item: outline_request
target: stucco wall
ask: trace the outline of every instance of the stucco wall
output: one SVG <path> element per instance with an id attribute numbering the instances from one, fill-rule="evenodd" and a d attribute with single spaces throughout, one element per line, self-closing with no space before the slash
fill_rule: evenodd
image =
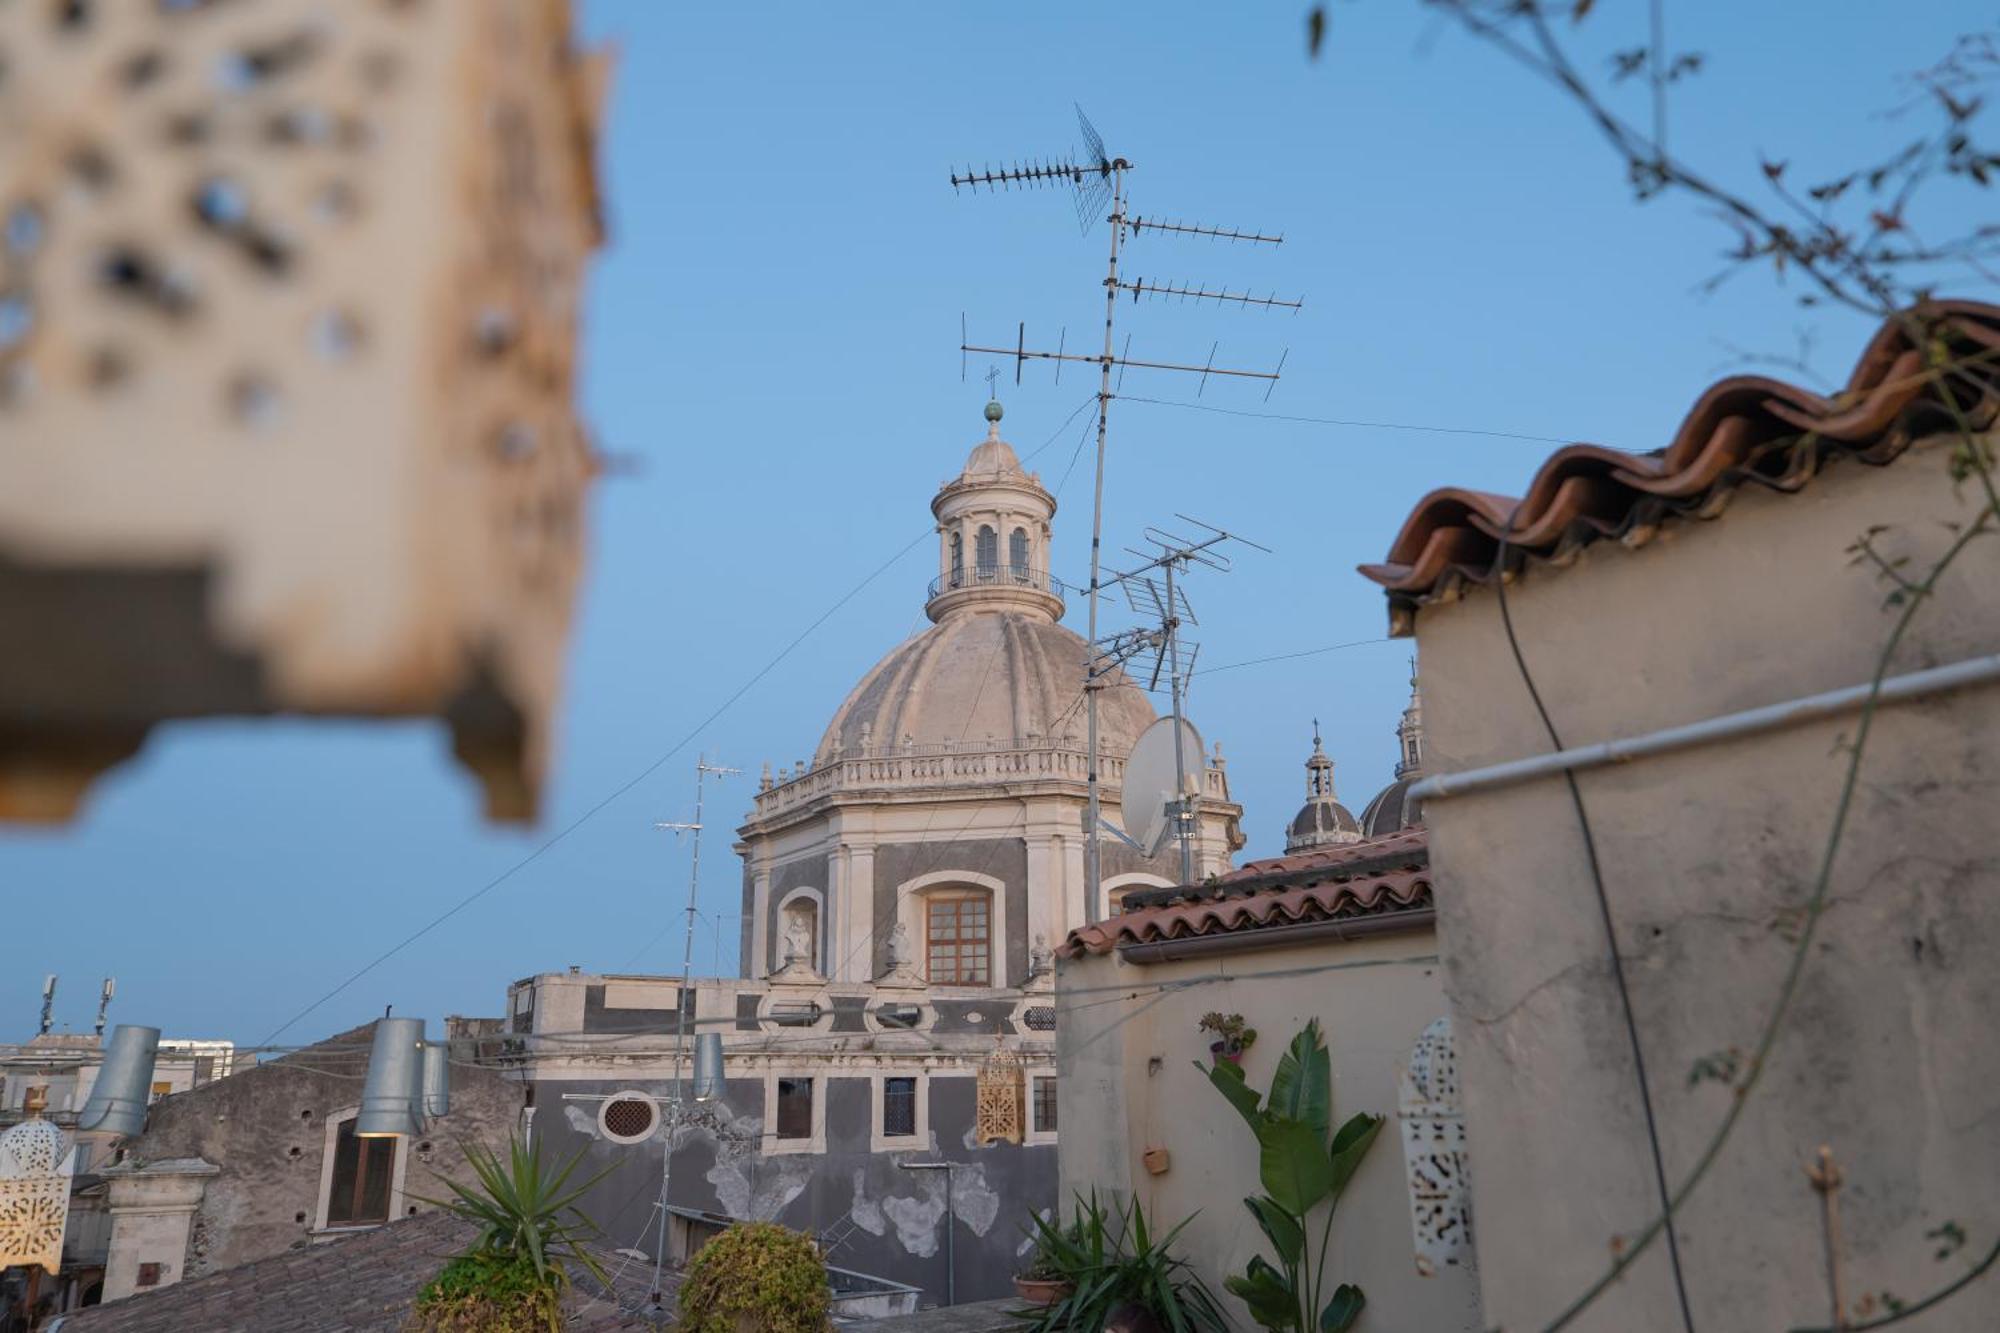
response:
<path id="1" fill-rule="evenodd" d="M 670 1194 L 673 1205 L 782 1224 L 817 1234 L 830 1245 L 830 1263 L 925 1289 L 927 1303 L 944 1300 L 947 1220 L 943 1172 L 900 1170 L 898 1160 L 945 1160 L 965 1164 L 955 1175 L 957 1297 L 964 1302 L 1010 1294 L 1029 1215 L 1054 1201 L 1055 1165 L 1052 1146 L 970 1145 L 976 1079 L 970 1076 L 934 1077 L 929 1081 L 931 1142 L 918 1151 L 871 1153 L 872 1102 L 869 1080 L 817 1066 L 808 1071 L 825 1076 L 826 1151 L 760 1154 L 765 1091 L 762 1079 L 728 1078 L 714 1124 L 684 1130 L 672 1162 Z M 583 1151 L 582 1177 L 609 1170 L 588 1192 L 581 1206 L 614 1246 L 633 1246 L 649 1223 L 660 1192 L 664 1129 L 634 1145 L 607 1140 L 598 1131 L 599 1095 L 633 1088 L 665 1100 L 672 1082 L 563 1080 L 538 1083 L 536 1131 L 560 1161 Z M 650 1254 L 655 1234 L 648 1232 L 643 1247 Z"/>
<path id="2" fill-rule="evenodd" d="M 329 1120 L 358 1106 L 372 1024 L 285 1059 L 266 1063 L 187 1093 L 166 1097 L 152 1107 L 145 1133 L 128 1146 L 127 1160 L 142 1162 L 198 1157 L 220 1168 L 210 1180 L 194 1218 L 186 1269 L 188 1277 L 215 1271 L 309 1244 L 317 1218 Z M 406 1141 L 400 1214 L 430 1210 L 416 1195 L 438 1196 L 447 1192 L 436 1173 L 469 1180 L 472 1174 L 460 1146 L 465 1140 L 502 1145 L 517 1123 L 525 1086 L 484 1069 L 453 1065 L 450 1115 L 422 1138 Z"/>
<path id="3" fill-rule="evenodd" d="M 2000 692 L 1985 687 L 1890 707 L 1879 714 L 1824 916 L 1785 1033 L 1720 1162 L 1681 1215 L 1684 1264 L 1699 1327 L 1759 1329 L 1828 1322 L 1819 1206 L 1802 1169 L 1820 1144 L 1830 1144 L 1848 1181 L 1842 1203 L 1848 1291 L 1918 1296 L 1962 1273 L 1962 1261 L 1937 1262 L 1925 1231 L 1956 1220 L 1980 1252 L 2000 1229 L 1992 1182 L 2000 1178 L 2000 1054 L 1990 1030 L 2000 999 L 2000 845 L 1992 815 L 2000 781 Z M 1634 1076 L 1576 818 L 1559 778 L 1431 802 L 1425 806 L 1476 1166 L 1473 1176 L 1488 1320 L 1514 1330 L 1540 1327 L 1605 1268 L 1615 1243 L 1653 1218 L 1656 1204 Z M 1927 448 L 1879 470 L 1843 461 L 1795 496 L 1743 490 L 1720 521 L 1672 523 L 1645 547 L 1592 546 L 1568 569 L 1533 568 L 1508 591 L 1523 650 L 1568 746 L 1625 737 L 1868 680 L 1891 623 L 1883 586 L 1845 552 L 1872 525 L 1886 553 L 1920 571 L 1972 508 L 1954 498 L 1941 449 Z M 1774 1003 L 1825 842 L 1857 718 L 1851 716 L 1580 774 L 1647 1056 L 1669 1176 L 1682 1178 L 1731 1103 L 1730 1089 L 1690 1075 L 1703 1057 L 1752 1048 Z M 1507 651 L 1494 595 L 1484 590 L 1417 615 L 1430 771 L 1447 773 L 1550 749 Z M 1974 544 L 1918 621 L 1891 669 L 1904 672 L 2000 650 L 2000 546 Z M 1658 1245 L 1573 1328 L 1635 1332 L 1682 1327 Z M 1914 1332 L 2000 1327 L 2000 1284 L 1989 1280 L 1905 1327 Z"/>
<path id="4" fill-rule="evenodd" d="M 1241 1199 L 1260 1192 L 1255 1138 L 1195 1064 L 1209 1064 L 1209 1036 L 1196 1028 L 1206 1011 L 1240 1012 L 1261 1034 L 1243 1061 L 1249 1083 L 1265 1090 L 1284 1047 L 1311 1016 L 1320 1018 L 1331 1051 L 1336 1121 L 1366 1110 L 1389 1118 L 1337 1210 L 1326 1274 L 1362 1286 L 1369 1300 L 1363 1328 L 1375 1333 L 1466 1333 L 1479 1328 L 1475 1275 L 1463 1266 L 1426 1278 L 1416 1272 L 1410 1197 L 1397 1125 L 1397 1078 L 1425 1026 L 1446 1013 L 1439 971 L 1428 932 L 1336 944 L 1306 945 L 1135 967 L 1112 955 L 1062 961 L 1058 966 L 1060 1175 L 1064 1200 L 1077 1193 L 1136 1197 L 1162 1229 L 1193 1215 L 1177 1246 L 1246 1327 L 1253 1326 L 1240 1302 L 1222 1292 L 1222 1282 L 1267 1245 Z M 1155 1177 L 1141 1164 L 1141 1154 L 1155 1146 L 1170 1151 L 1170 1169 Z M 1215 974 L 1229 980 L 1168 990 L 1157 986 Z M 1295 976 L 1268 974 L 1334 963 L 1356 966 Z M 1136 997 L 1103 1002 L 1127 986 L 1148 988 Z M 1475 1176 L 1486 1160 L 1476 1139 L 1470 1149 Z"/>

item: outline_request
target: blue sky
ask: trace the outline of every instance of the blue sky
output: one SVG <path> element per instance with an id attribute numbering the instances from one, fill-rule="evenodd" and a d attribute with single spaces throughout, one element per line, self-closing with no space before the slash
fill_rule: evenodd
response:
<path id="1" fill-rule="evenodd" d="M 1070 149 L 1078 101 L 1133 172 L 1134 211 L 1284 232 L 1276 251 L 1144 236 L 1128 252 L 1127 273 L 1305 294 L 1298 317 L 1163 305 L 1120 308 L 1137 357 L 1263 365 L 1290 351 L 1277 393 L 1212 382 L 1201 401 L 1218 407 L 1657 446 L 1738 348 L 1789 354 L 1801 327 L 1816 332 L 1820 372 L 1842 381 L 1869 328 L 1853 317 L 1800 311 L 1761 273 L 1698 296 L 1726 238 L 1686 203 L 1636 204 L 1582 117 L 1544 87 L 1407 0 L 1335 3 L 1325 58 L 1304 59 L 1301 4 L 737 6 L 602 0 L 584 5 L 588 33 L 620 50 L 604 151 L 612 231 L 587 295 L 584 407 L 601 446 L 635 468 L 598 486 L 546 818 L 531 832 L 488 828 L 439 731 L 417 724 L 222 722 L 166 727 L 65 829 L 0 832 L 0 880 L 13 904 L 50 904 L 0 979 L 0 1037 L 31 1034 L 43 972 L 62 974 L 58 1022 L 86 1028 L 100 976 L 120 978 L 114 1018 L 254 1042 L 377 953 L 503 871 L 651 764 L 660 766 L 530 865 L 292 1029 L 287 1040 L 317 1037 L 395 1005 L 404 1014 L 499 1013 L 508 981 L 544 969 L 675 969 L 688 852 L 652 822 L 689 818 L 697 748 L 747 770 L 710 803 L 702 905 L 733 914 L 738 873 L 729 838 L 761 763 L 807 759 L 848 686 L 921 620 L 933 549 L 920 542 L 689 745 L 660 762 L 688 731 L 870 571 L 929 528 L 928 498 L 983 432 L 983 361 L 960 381 L 960 315 L 980 339 L 1087 340 L 1101 315 L 1102 226 L 1081 237 L 1065 194 L 953 195 L 952 166 Z M 1443 483 L 1516 492 L 1552 445 L 1514 439 L 1296 424 L 1127 402 L 1115 406 L 1105 525 L 1112 550 L 1181 510 L 1273 547 L 1192 585 L 1206 666 L 1382 637 L 1383 602 L 1352 568 L 1380 556 L 1415 499 Z M 1757 5 L 1670 4 L 1670 45 L 1706 53 L 1706 70 L 1674 100 L 1672 142 L 1689 159 L 1747 183 L 1761 151 L 1831 175 L 1915 130 L 1881 115 L 1955 34 L 1993 20 L 1987 6 Z M 1198 677 L 1190 713 L 1224 747 L 1255 855 L 1274 852 L 1300 796 L 1313 716 L 1355 808 L 1389 777 L 1409 644 L 1375 643 Z M 1090 381 L 1005 369 L 1006 435 L 1053 487 L 1071 464 Z M 1055 572 L 1081 582 L 1087 568 L 1088 448 L 1060 492 Z M 1642 6 L 1602 4 L 1587 31 L 1596 51 L 1642 41 Z M 1191 381 L 1132 372 L 1126 394 L 1187 401 Z M 732 920 L 719 955 L 704 939 L 697 965 L 734 970 Z"/>

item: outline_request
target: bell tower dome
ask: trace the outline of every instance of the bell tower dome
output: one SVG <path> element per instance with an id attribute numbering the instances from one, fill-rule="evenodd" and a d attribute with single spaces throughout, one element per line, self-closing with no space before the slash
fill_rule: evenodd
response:
<path id="1" fill-rule="evenodd" d="M 933 623 L 959 613 L 1015 611 L 1053 622 L 1064 614 L 1063 587 L 1049 572 L 1051 520 L 1056 510 L 1055 498 L 1043 487 L 1037 474 L 1026 473 L 1012 447 L 999 436 L 1004 410 L 997 400 L 986 404 L 987 437 L 973 448 L 961 473 L 941 487 L 931 503 L 940 539 L 938 576 L 931 584 L 926 611 Z"/>

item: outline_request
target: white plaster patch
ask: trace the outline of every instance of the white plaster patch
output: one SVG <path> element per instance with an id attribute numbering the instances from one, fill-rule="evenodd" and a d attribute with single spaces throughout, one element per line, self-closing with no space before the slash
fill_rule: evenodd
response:
<path id="1" fill-rule="evenodd" d="M 887 1223 L 880 1204 L 866 1196 L 866 1168 L 855 1168 L 853 1175 L 853 1185 L 854 1201 L 849 1214 L 850 1218 L 862 1229 L 877 1237 L 886 1235 Z"/>
<path id="2" fill-rule="evenodd" d="M 774 1157 L 752 1156 L 718 1163 L 704 1176 L 716 1188 L 718 1200 L 725 1212 L 735 1217 L 756 1221 L 773 1221 L 804 1191 L 813 1173 L 813 1159 L 798 1156 Z"/>
<path id="3" fill-rule="evenodd" d="M 882 1213 L 895 1225 L 898 1240 L 908 1252 L 917 1257 L 930 1257 L 937 1253 L 940 1243 L 939 1229 L 945 1213 L 944 1188 L 942 1181 L 933 1182 L 927 1178 L 937 1173 L 926 1172 L 917 1197 L 886 1196 L 880 1205 Z"/>
<path id="4" fill-rule="evenodd" d="M 564 1117 L 571 1130 L 594 1137 L 598 1137 L 598 1129 L 594 1112 L 586 1110 L 577 1103 L 565 1102 L 563 1106 Z"/>
<path id="5" fill-rule="evenodd" d="M 917 1257 L 935 1256 L 942 1242 L 942 1230 L 946 1220 L 946 1190 L 942 1172 L 923 1172 L 914 1196 L 887 1195 L 877 1204 L 867 1201 L 868 1211 L 878 1213 L 895 1226 L 898 1240 L 909 1253 Z M 953 1171 L 953 1205 L 958 1220 L 983 1239 L 998 1218 L 1001 1200 L 997 1192 L 987 1185 L 985 1163 L 971 1163 Z M 855 1216 L 858 1223 L 863 1202 L 861 1195 L 861 1174 L 857 1171 Z"/>
<path id="6" fill-rule="evenodd" d="M 1016 1250 L 1017 1257 L 1026 1257 L 1036 1248 L 1038 1241 L 1038 1233 L 1032 1225 L 1024 1230 L 1023 1238 Z M 1054 1209 L 1050 1208 L 1037 1209 L 1035 1216 L 1044 1221 L 1052 1221 Z"/>
<path id="7" fill-rule="evenodd" d="M 955 1172 L 955 1208 L 959 1219 L 977 1235 L 983 1238 L 994 1224 L 1000 1209 L 999 1193 L 987 1185 L 984 1162 L 974 1164 Z"/>

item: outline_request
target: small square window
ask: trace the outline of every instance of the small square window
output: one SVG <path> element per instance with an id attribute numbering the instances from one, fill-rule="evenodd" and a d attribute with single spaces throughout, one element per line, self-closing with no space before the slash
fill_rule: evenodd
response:
<path id="1" fill-rule="evenodd" d="M 152 1101 L 171 1094 L 173 1090 L 171 1082 L 163 1081 L 156 1081 L 151 1084 L 150 1092 Z"/>
<path id="2" fill-rule="evenodd" d="M 141 1288 L 153 1287 L 159 1285 L 163 1274 L 164 1264 L 156 1262 L 139 1263 L 136 1285 Z"/>
<path id="3" fill-rule="evenodd" d="M 780 1139 L 811 1139 L 813 1131 L 813 1079 L 805 1077 L 781 1077 L 777 1081 L 776 1137 Z"/>
<path id="4" fill-rule="evenodd" d="M 1052 1076 L 1039 1076 L 1033 1079 L 1032 1112 L 1032 1131 L 1039 1134 L 1043 1133 L 1052 1134 L 1057 1131 L 1057 1079 Z"/>
<path id="5" fill-rule="evenodd" d="M 914 1137 L 917 1132 L 917 1080 L 913 1077 L 890 1077 L 884 1079 L 882 1137 Z"/>

